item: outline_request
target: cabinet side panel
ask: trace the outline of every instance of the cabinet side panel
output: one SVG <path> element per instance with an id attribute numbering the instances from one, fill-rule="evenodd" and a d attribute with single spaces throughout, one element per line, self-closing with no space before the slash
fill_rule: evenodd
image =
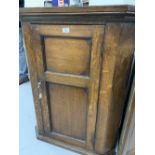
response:
<path id="1" fill-rule="evenodd" d="M 97 118 L 96 131 L 95 150 L 97 153 L 102 154 L 109 151 L 114 147 L 116 140 L 120 123 L 122 113 L 125 100 L 127 94 L 129 78 L 130 69 L 134 51 L 134 24 L 125 23 L 121 23 L 115 24 L 111 23 L 106 25 L 105 33 L 104 48 L 103 59 L 102 64 L 101 83 L 99 95 L 98 115 Z"/>
<path id="2" fill-rule="evenodd" d="M 31 37 L 31 33 L 30 24 L 26 23 L 23 23 L 22 27 L 24 39 L 24 46 L 27 58 L 28 63 L 28 67 L 30 75 L 30 79 L 31 83 L 33 96 L 35 109 L 37 122 L 38 133 L 41 134 L 43 134 L 43 129 L 42 116 L 41 109 L 38 98 L 38 89 L 37 74 L 36 70 L 37 68 L 36 63 L 35 54 L 32 47 Z"/>

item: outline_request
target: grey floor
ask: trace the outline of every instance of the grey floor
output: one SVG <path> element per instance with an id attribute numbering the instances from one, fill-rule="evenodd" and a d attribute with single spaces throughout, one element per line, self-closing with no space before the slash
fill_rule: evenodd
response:
<path id="1" fill-rule="evenodd" d="M 80 155 L 78 154 L 61 148 L 54 145 L 49 144 L 38 140 L 36 138 L 35 131 L 34 127 L 36 123 L 35 120 L 35 116 L 33 102 L 31 87 L 30 82 L 28 82 L 19 86 L 19 91 L 20 117 L 19 116 L 20 120 L 20 147 L 19 145 L 20 151 L 20 155 Z"/>

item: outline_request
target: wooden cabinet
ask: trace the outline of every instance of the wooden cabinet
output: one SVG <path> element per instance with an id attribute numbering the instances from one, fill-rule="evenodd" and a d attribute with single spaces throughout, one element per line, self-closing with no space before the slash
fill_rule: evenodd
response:
<path id="1" fill-rule="evenodd" d="M 48 8 L 30 8 L 20 9 L 20 19 L 22 22 L 25 44 L 34 100 L 37 123 L 37 137 L 42 140 L 76 151 L 83 154 L 101 154 L 112 153 L 114 148 L 118 133 L 123 107 L 127 96 L 129 80 L 134 49 L 134 8 L 131 6 L 109 6 L 104 7 L 76 8 L 60 8 L 56 9 Z"/>

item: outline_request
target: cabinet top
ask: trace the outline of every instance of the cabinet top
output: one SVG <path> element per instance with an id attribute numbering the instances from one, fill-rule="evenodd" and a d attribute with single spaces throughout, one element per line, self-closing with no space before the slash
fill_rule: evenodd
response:
<path id="1" fill-rule="evenodd" d="M 95 16 L 93 17 L 99 16 L 101 17 L 100 20 L 105 21 L 113 21 L 113 19 L 115 19 L 114 21 L 120 20 L 121 21 L 134 21 L 135 7 L 132 5 L 110 5 L 108 6 L 100 6 L 82 7 L 72 7 L 54 8 L 20 8 L 19 10 L 20 20 L 24 22 L 31 22 L 38 21 L 36 22 L 43 21 L 49 21 L 49 18 L 49 17 L 53 17 L 51 18 L 50 19 L 53 21 L 57 20 L 58 21 L 59 19 L 63 20 L 63 17 L 71 17 L 71 15 L 75 17 L 75 18 L 80 17 L 78 18 L 90 17 Z M 56 17 L 56 18 L 52 18 L 54 17 Z M 101 18 L 104 17 L 103 19 Z M 60 17 L 61 15 L 61 19 Z M 86 16 L 83 16 L 84 15 Z M 95 22 L 95 19 L 94 20 Z"/>

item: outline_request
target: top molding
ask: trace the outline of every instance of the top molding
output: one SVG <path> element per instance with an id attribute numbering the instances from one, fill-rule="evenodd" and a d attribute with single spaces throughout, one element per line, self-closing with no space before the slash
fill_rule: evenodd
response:
<path id="1" fill-rule="evenodd" d="M 135 7 L 131 5 L 111 5 L 107 6 L 100 6 L 82 7 L 73 7 L 55 8 L 20 8 L 19 10 L 20 20 L 24 22 L 36 22 L 40 20 L 44 20 L 45 19 L 45 23 L 47 20 L 47 18 L 43 18 L 43 17 L 51 17 L 52 20 L 53 16 L 58 16 L 56 17 L 61 19 L 62 19 L 62 17 L 67 16 L 65 17 L 72 15 L 76 17 L 83 17 L 80 15 L 88 15 L 90 19 L 90 14 L 91 16 L 95 16 L 99 15 L 101 20 L 106 21 L 104 20 L 112 21 L 114 18 L 115 16 L 115 22 L 116 20 L 125 21 L 134 21 L 135 9 Z M 107 17 L 105 18 L 102 17 Z M 49 18 L 48 19 L 49 22 Z"/>

